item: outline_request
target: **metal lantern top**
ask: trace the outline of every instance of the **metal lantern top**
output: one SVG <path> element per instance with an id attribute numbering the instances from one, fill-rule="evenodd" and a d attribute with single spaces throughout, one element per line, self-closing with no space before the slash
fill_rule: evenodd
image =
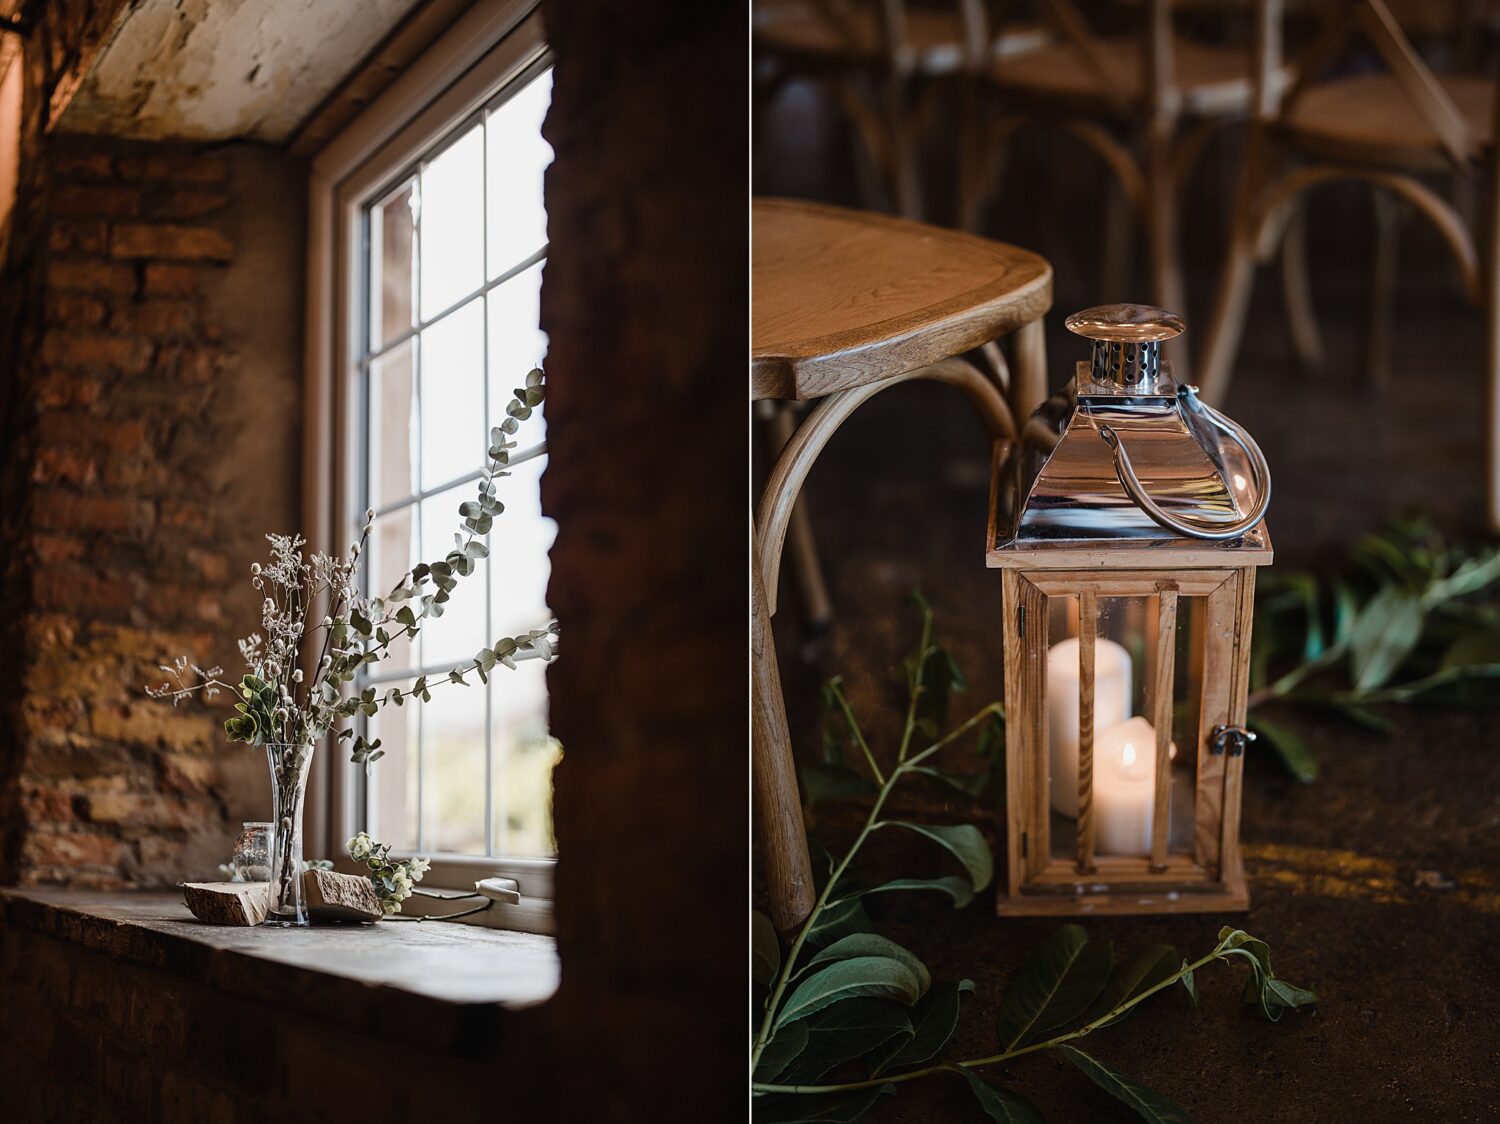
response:
<path id="1" fill-rule="evenodd" d="M 1078 363 L 1074 379 L 1038 409 L 1008 449 L 998 475 L 991 565 L 1005 565 L 994 555 L 1063 546 L 1131 545 L 1171 549 L 1169 544 L 1192 545 L 1196 554 L 1211 546 L 1211 555 L 1270 553 L 1263 522 L 1271 491 L 1270 473 L 1260 449 L 1244 429 L 1197 398 L 1196 388 L 1174 382 L 1170 364 L 1160 359 L 1160 344 L 1185 330 L 1181 316 L 1148 305 L 1120 304 L 1087 309 L 1067 317 L 1068 330 L 1094 341 L 1090 361 Z"/>

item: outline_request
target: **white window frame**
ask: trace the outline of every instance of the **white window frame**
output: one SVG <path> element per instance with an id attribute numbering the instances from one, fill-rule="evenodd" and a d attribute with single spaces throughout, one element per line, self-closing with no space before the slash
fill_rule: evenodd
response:
<path id="1" fill-rule="evenodd" d="M 310 165 L 307 292 L 306 389 L 304 403 L 304 522 L 312 549 L 339 553 L 364 515 L 359 495 L 361 441 L 351 439 L 363 421 L 349 375 L 362 349 L 359 287 L 364 280 L 363 212 L 383 187 L 458 126 L 479 112 L 501 88 L 548 58 L 538 0 L 480 0 L 313 159 Z M 522 896 L 520 905 L 498 905 L 477 917 L 486 925 L 543 932 L 552 932 L 555 859 L 439 856 L 423 883 L 424 888 L 467 891 L 480 878 L 498 876 L 516 879 Z M 345 746 L 326 737 L 315 759 L 309 790 L 307 836 L 346 867 L 344 841 L 363 825 L 362 790 Z M 432 909 L 432 899 L 409 898 L 404 913 L 454 912 L 456 905 Z"/>

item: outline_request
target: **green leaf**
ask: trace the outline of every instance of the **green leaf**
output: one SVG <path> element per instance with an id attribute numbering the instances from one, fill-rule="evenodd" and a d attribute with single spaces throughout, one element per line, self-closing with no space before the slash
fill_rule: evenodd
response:
<path id="1" fill-rule="evenodd" d="M 910 1012 L 913 1038 L 896 1044 L 874 1068 L 875 1076 L 885 1070 L 923 1065 L 935 1058 L 949 1042 L 956 1027 L 964 996 L 973 994 L 975 987 L 971 980 L 966 979 L 956 982 L 937 982 Z"/>
<path id="2" fill-rule="evenodd" d="M 1474 666 L 1500 664 L 1500 633 L 1485 629 L 1464 634 L 1450 645 L 1441 661 L 1440 670 Z"/>
<path id="3" fill-rule="evenodd" d="M 1319 777 L 1320 769 L 1318 760 L 1305 740 L 1297 733 L 1256 713 L 1247 717 L 1247 727 L 1268 743 L 1278 754 L 1295 779 L 1303 783 L 1310 783 Z"/>
<path id="4" fill-rule="evenodd" d="M 856 933 L 842 938 L 823 949 L 798 971 L 797 976 L 805 974 L 815 965 L 850 959 L 861 956 L 885 956 L 898 961 L 907 966 L 918 980 L 921 992 L 926 994 L 931 982 L 929 971 L 919 958 L 902 946 L 877 933 Z"/>
<path id="5" fill-rule="evenodd" d="M 850 933 L 868 931 L 871 926 L 870 919 L 857 895 L 853 898 L 825 907 L 819 914 L 809 930 L 806 943 L 814 947 L 821 947 L 831 943 Z"/>
<path id="6" fill-rule="evenodd" d="M 1004 997 L 999 1019 L 999 1039 L 1007 1051 L 1076 1022 L 1097 998 L 1109 979 L 1112 963 L 1111 945 L 1107 938 L 1088 939 L 1082 927 L 1071 923 L 1056 930 L 1033 952 L 1016 975 Z"/>
<path id="7" fill-rule="evenodd" d="M 805 800 L 810 804 L 865 796 L 877 792 L 878 788 L 872 780 L 844 765 L 816 761 L 804 764 L 800 770 Z"/>
<path id="8" fill-rule="evenodd" d="M 1184 988 L 1188 993 L 1191 1005 L 1196 1009 L 1198 1005 L 1198 996 L 1193 971 L 1186 971 L 1181 978 L 1181 982 Z M 1188 961 L 1184 960 L 1182 967 L 1186 967 Z"/>
<path id="9" fill-rule="evenodd" d="M 993 860 L 989 847 L 980 831 L 973 824 L 949 825 L 931 825 L 902 821 L 882 821 L 878 827 L 897 827 L 912 831 L 939 844 L 960 860 L 969 877 L 972 889 L 977 892 L 989 884 L 993 875 Z"/>
<path id="10" fill-rule="evenodd" d="M 881 1096 L 894 1095 L 895 1087 L 888 1083 L 881 1086 L 850 1092 L 808 1095 L 800 1094 L 777 1094 L 758 1096 L 752 1101 L 752 1117 L 756 1124 L 849 1124 L 867 1113 Z"/>
<path id="11" fill-rule="evenodd" d="M 921 765 L 910 768 L 910 772 L 922 774 L 941 784 L 975 798 L 981 797 L 989 781 L 989 775 L 985 773 L 962 773 L 931 766 Z"/>
<path id="12" fill-rule="evenodd" d="M 799 1084 L 818 1080 L 833 1067 L 863 1056 L 895 1040 L 898 1044 L 911 1038 L 913 1031 L 906 1010 L 897 1004 L 882 1000 L 859 998 L 838 1003 L 813 1017 L 791 1025 L 806 1025 L 809 1030 L 807 1043 L 795 1066 L 786 1074 L 788 1081 Z"/>
<path id="13" fill-rule="evenodd" d="M 989 1118 L 999 1124 L 1044 1124 L 1043 1118 L 1032 1102 L 1019 1094 L 988 1083 L 971 1070 L 963 1067 L 953 1066 L 952 1070 L 964 1078 Z"/>
<path id="14" fill-rule="evenodd" d="M 1193 1124 L 1193 1118 L 1186 1110 L 1166 1096 L 1128 1079 L 1105 1066 L 1094 1058 L 1071 1046 L 1063 1045 L 1057 1048 L 1094 1083 L 1131 1108 L 1142 1118 L 1155 1124 Z"/>
<path id="15" fill-rule="evenodd" d="M 969 880 L 955 875 L 928 879 L 916 878 L 895 879 L 876 886 L 859 891 L 855 896 L 892 891 L 915 890 L 935 890 L 948 894 L 953 900 L 955 908 L 963 908 L 973 900 L 975 893 Z"/>
<path id="16" fill-rule="evenodd" d="M 1423 598 L 1424 604 L 1429 608 L 1444 601 L 1478 592 L 1500 579 L 1500 551 L 1489 551 L 1483 554 L 1466 559 L 1447 577 L 1430 585 Z"/>
<path id="17" fill-rule="evenodd" d="M 807 1017 L 841 1000 L 862 996 L 894 999 L 910 1007 L 922 994 L 919 978 L 903 963 L 885 956 L 862 956 L 829 965 L 803 981 L 784 1003 L 776 1018 L 776 1027 Z"/>
<path id="18" fill-rule="evenodd" d="M 782 1075 L 804 1050 L 809 1040 L 808 1021 L 798 1021 L 781 1028 L 766 1044 L 754 1069 L 753 1079 L 762 1082 L 772 1082 Z"/>
<path id="19" fill-rule="evenodd" d="M 1421 598 L 1402 588 L 1390 585 L 1380 591 L 1364 606 L 1354 624 L 1350 637 L 1352 678 L 1357 692 L 1382 687 L 1406 660 L 1420 639 L 1425 616 L 1425 609 Z"/>
<path id="20" fill-rule="evenodd" d="M 1113 970 L 1108 982 L 1088 1013 L 1086 1021 L 1092 1022 L 1172 976 L 1180 969 L 1182 958 L 1175 948 L 1164 944 L 1156 944 L 1142 948 Z"/>
<path id="21" fill-rule="evenodd" d="M 1316 994 L 1276 978 L 1271 966 L 1269 945 L 1242 930 L 1226 926 L 1219 932 L 1220 945 L 1225 955 L 1238 956 L 1248 961 L 1251 968 L 1243 997 L 1246 1004 L 1256 1007 L 1267 1020 L 1278 1021 L 1285 1010 L 1310 1005 L 1317 1001 Z"/>
<path id="22" fill-rule="evenodd" d="M 781 956 L 779 940 L 769 917 L 758 911 L 752 911 L 752 979 L 758 984 L 769 986 L 775 979 L 780 968 Z"/>

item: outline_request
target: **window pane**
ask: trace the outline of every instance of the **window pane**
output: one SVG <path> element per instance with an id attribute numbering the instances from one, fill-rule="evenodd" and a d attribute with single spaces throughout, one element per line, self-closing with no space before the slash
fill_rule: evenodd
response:
<path id="1" fill-rule="evenodd" d="M 395 850 L 415 850 L 418 846 L 418 728 L 420 703 L 408 702 L 403 707 L 387 706 L 367 721 L 366 736 L 371 739 L 379 738 L 384 756 L 371 767 L 368 776 L 368 830 L 376 840 L 391 844 Z M 412 685 L 409 681 L 381 687 L 382 694 L 394 686 L 406 691 Z M 340 751 L 347 755 L 346 743 L 340 742 Z"/>
<path id="2" fill-rule="evenodd" d="M 488 560 L 478 560 L 474 574 L 459 578 L 441 618 L 428 618 L 423 624 L 419 635 L 423 666 L 457 665 L 469 660 L 488 643 L 485 590 Z M 430 562 L 444 558 L 455 547 L 454 533 L 463 527 L 458 506 L 477 495 L 477 483 L 457 486 L 421 502 L 421 561 Z"/>
<path id="3" fill-rule="evenodd" d="M 497 276 L 543 248 L 546 241 L 546 217 L 543 193 L 544 172 L 554 152 L 540 133 L 550 100 L 552 80 L 550 69 L 493 111 L 488 118 L 487 162 L 489 278 Z"/>
<path id="4" fill-rule="evenodd" d="M 465 854 L 485 854 L 485 717 L 486 691 L 472 675 L 468 688 L 447 682 L 432 686 L 432 702 L 422 704 L 424 775 L 423 779 L 424 847 L 431 851 Z"/>
<path id="5" fill-rule="evenodd" d="M 539 326 L 539 301 L 543 263 L 538 263 L 493 289 L 488 295 L 490 382 L 490 426 L 497 425 L 505 418 L 505 408 L 515 389 L 523 386 L 526 373 L 534 367 L 542 365 L 547 351 L 547 338 Z M 545 439 L 536 418 L 524 423 L 517 437 L 524 447 Z"/>
<path id="6" fill-rule="evenodd" d="M 375 351 L 413 325 L 416 278 L 413 253 L 414 237 L 413 187 L 409 182 L 372 209 L 370 227 L 371 291 L 370 310 L 370 348 Z"/>
<path id="7" fill-rule="evenodd" d="M 557 532 L 556 521 L 541 514 L 540 479 L 545 469 L 546 455 L 515 465 L 512 475 L 497 482 L 497 494 L 507 508 L 496 520 L 490 536 L 490 555 L 494 627 L 498 635 L 509 635 L 544 626 L 550 619 L 546 598 L 550 567 L 549 552 Z"/>
<path id="8" fill-rule="evenodd" d="M 481 301 L 474 300 L 420 334 L 421 380 L 421 480 L 424 491 L 443 484 L 482 467 L 485 455 L 487 428 L 483 423 L 484 333 Z"/>
<path id="9" fill-rule="evenodd" d="M 372 538 L 369 560 L 369 591 L 372 596 L 386 597 L 418 559 L 414 557 L 413 507 L 406 507 L 377 520 L 371 532 Z M 413 666 L 414 653 L 412 641 L 402 633 L 388 648 L 389 658 L 371 668 L 377 674 L 402 670 Z"/>
<path id="10" fill-rule="evenodd" d="M 369 376 L 370 399 L 369 412 L 368 468 L 370 485 L 369 507 L 382 508 L 411 496 L 415 491 L 412 427 L 415 415 L 413 368 L 413 344 L 408 341 L 381 358 L 372 361 Z"/>
<path id="11" fill-rule="evenodd" d="M 421 175 L 420 229 L 419 234 L 421 273 L 421 318 L 425 322 L 481 286 L 483 275 L 483 135 L 477 125 L 424 168 Z"/>
<path id="12" fill-rule="evenodd" d="M 561 756 L 560 744 L 547 735 L 546 665 L 540 660 L 519 661 L 514 672 L 498 666 L 492 679 L 492 743 L 495 756 L 494 853 L 525 857 L 551 857 L 555 852 L 551 817 L 552 771 Z"/>

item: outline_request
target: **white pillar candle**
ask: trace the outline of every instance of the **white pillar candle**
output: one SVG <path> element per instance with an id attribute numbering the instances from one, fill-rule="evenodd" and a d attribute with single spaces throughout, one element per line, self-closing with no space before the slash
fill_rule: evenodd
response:
<path id="1" fill-rule="evenodd" d="M 1151 853 L 1155 797 L 1156 733 L 1151 723 L 1138 715 L 1100 734 L 1096 742 L 1093 793 L 1093 815 L 1096 854 L 1147 855 Z"/>
<path id="2" fill-rule="evenodd" d="M 1080 727 L 1079 692 L 1079 640 L 1069 637 L 1052 646 L 1048 654 L 1047 683 L 1047 705 L 1049 760 L 1049 784 L 1052 808 L 1065 816 L 1076 817 L 1078 809 L 1078 758 Z M 1094 721 L 1096 764 L 1100 732 L 1126 721 L 1131 712 L 1132 661 L 1128 651 L 1121 644 L 1099 637 L 1095 642 Z"/>

